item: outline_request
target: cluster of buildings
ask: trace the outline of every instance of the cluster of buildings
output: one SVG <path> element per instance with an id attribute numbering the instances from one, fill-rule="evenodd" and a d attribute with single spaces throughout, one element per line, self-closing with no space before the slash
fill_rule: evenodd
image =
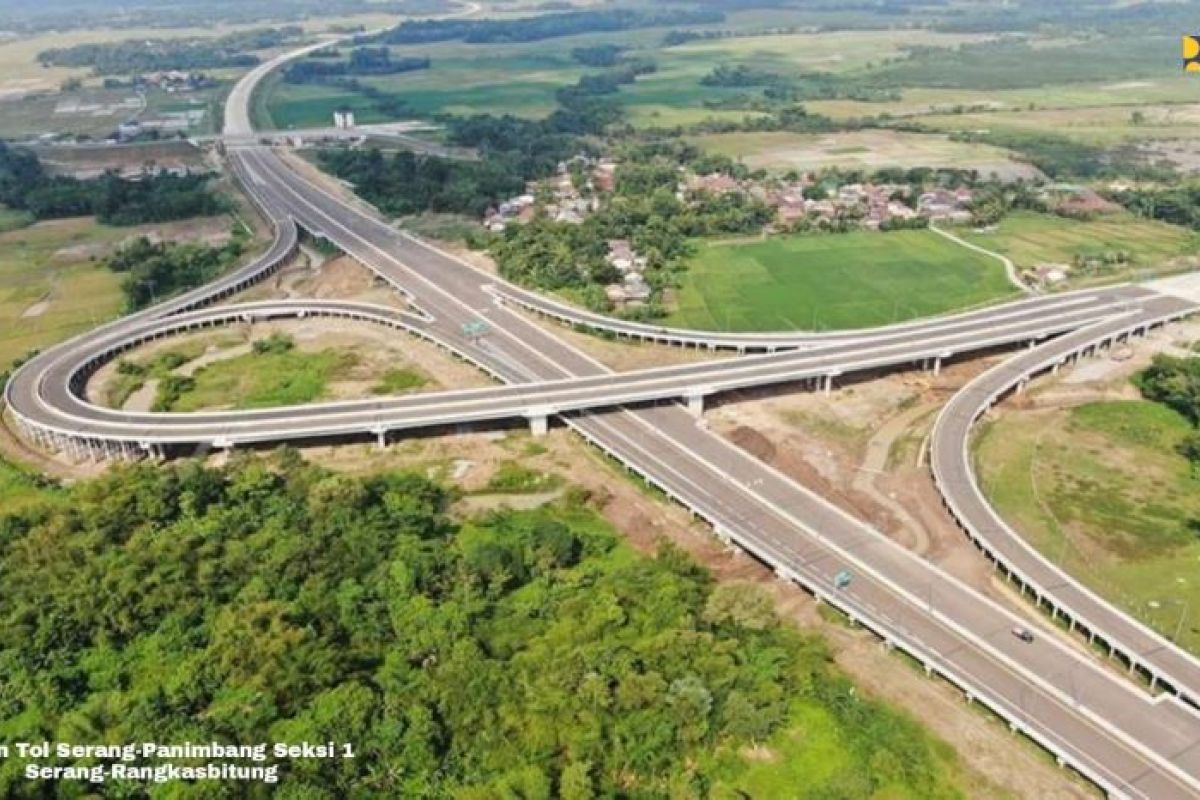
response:
<path id="1" fill-rule="evenodd" d="M 157 117 L 143 118 L 133 118 L 118 124 L 113 135 L 106 140 L 110 143 L 124 143 L 148 137 L 159 138 L 173 135 L 179 136 L 200 125 L 204 120 L 207 113 L 207 108 L 200 107 L 182 111 L 164 112 Z"/>
<path id="2" fill-rule="evenodd" d="M 216 81 L 203 73 L 177 70 L 171 70 L 140 75 L 133 79 L 134 88 L 143 90 L 152 88 L 159 89 L 168 93 L 184 93 L 209 88 L 216 86 Z"/>
<path id="3" fill-rule="evenodd" d="M 557 165 L 556 174 L 547 180 L 528 182 L 525 193 L 503 201 L 485 214 L 484 225 L 490 232 L 501 232 L 510 224 L 527 222 L 533 219 L 539 204 L 546 218 L 556 222 L 578 224 L 600 208 L 599 194 L 611 192 L 615 185 L 616 162 L 609 159 L 594 160 L 580 155 Z M 585 175 L 582 188 L 577 185 L 575 174 Z"/>
<path id="4" fill-rule="evenodd" d="M 763 200 L 777 209 L 777 221 L 783 227 L 793 227 L 801 223 L 827 225 L 839 221 L 854 221 L 867 229 L 877 229 L 891 221 L 907 221 L 922 217 L 929 220 L 944 220 L 952 222 L 965 222 L 971 220 L 970 205 L 974 196 L 970 189 L 936 189 L 914 196 L 914 191 L 907 185 L 883 183 L 851 183 L 835 186 L 815 184 L 807 178 L 773 191 L 765 191 Z"/>
<path id="5" fill-rule="evenodd" d="M 637 254 L 628 240 L 618 239 L 608 241 L 607 263 L 623 276 L 621 282 L 605 286 L 606 297 L 616 308 L 631 308 L 644 305 L 650 298 L 652 291 L 644 276 L 647 263 L 646 258 Z"/>
<path id="6" fill-rule="evenodd" d="M 877 229 L 890 220 L 909 220 L 921 217 L 931 220 L 965 222 L 971 219 L 970 206 L 974 193 L 968 188 L 946 189 L 939 188 L 916 195 L 912 188 L 904 184 L 876 183 L 848 183 L 840 185 L 819 182 L 810 176 L 781 185 L 738 179 L 722 173 L 692 176 L 685 184 L 689 191 L 718 195 L 736 193 L 747 195 L 777 209 L 777 223 L 785 229 L 803 223 L 820 225 L 853 219 L 866 228 Z"/>

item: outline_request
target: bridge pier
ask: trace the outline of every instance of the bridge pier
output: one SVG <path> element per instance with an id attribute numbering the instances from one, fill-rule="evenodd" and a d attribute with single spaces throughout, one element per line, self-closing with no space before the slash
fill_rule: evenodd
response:
<path id="1" fill-rule="evenodd" d="M 548 434 L 549 420 L 550 415 L 554 413 L 553 409 L 540 407 L 527 410 L 525 416 L 530 424 L 531 434 L 535 437 L 540 437 Z"/>

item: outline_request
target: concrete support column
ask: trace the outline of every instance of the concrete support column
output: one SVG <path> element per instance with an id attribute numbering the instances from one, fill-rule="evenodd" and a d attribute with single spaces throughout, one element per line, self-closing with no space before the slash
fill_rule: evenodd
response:
<path id="1" fill-rule="evenodd" d="M 826 374 L 823 378 L 823 385 L 822 389 L 825 395 L 830 395 L 832 391 L 834 374 Z"/>
<path id="2" fill-rule="evenodd" d="M 1023 394 L 1026 388 L 1028 383 L 1028 379 L 1026 378 L 1019 381 L 1016 388 L 1016 394 Z"/>
<path id="3" fill-rule="evenodd" d="M 933 359 L 933 373 L 934 377 L 938 377 L 940 375 L 940 371 L 942 362 L 942 357 L 938 356 Z"/>
<path id="4" fill-rule="evenodd" d="M 387 444 L 386 437 L 386 430 L 382 428 L 377 428 L 374 432 L 376 436 L 376 440 L 377 448 L 381 450 L 385 449 Z"/>
<path id="5" fill-rule="evenodd" d="M 699 418 L 703 416 L 705 404 L 704 402 L 705 398 L 704 394 L 698 391 L 693 392 L 689 392 L 686 397 L 688 410 L 692 416 Z"/>
<path id="6" fill-rule="evenodd" d="M 533 436 L 538 437 L 546 435 L 548 431 L 548 417 L 544 414 L 536 414 L 528 417 L 530 422 L 531 432 Z"/>

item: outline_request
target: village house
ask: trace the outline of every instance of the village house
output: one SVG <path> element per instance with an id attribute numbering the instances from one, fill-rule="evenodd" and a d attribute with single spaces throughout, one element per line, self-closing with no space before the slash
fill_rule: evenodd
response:
<path id="1" fill-rule="evenodd" d="M 948 220 L 954 222 L 967 222 L 972 218 L 969 206 L 974 196 L 969 189 L 961 189 L 953 191 L 942 188 L 923 193 L 919 198 L 917 208 L 919 212 L 933 220 Z"/>
<path id="2" fill-rule="evenodd" d="M 1031 270 L 1027 270 L 1023 277 L 1028 281 L 1043 287 L 1053 286 L 1064 282 L 1068 277 L 1071 268 L 1068 264 L 1046 263 L 1037 265 Z"/>
<path id="3" fill-rule="evenodd" d="M 608 263 L 624 275 L 633 272 L 641 273 L 645 269 L 647 262 L 645 257 L 639 255 L 634 251 L 630 242 L 624 239 L 618 239 L 608 241 L 609 252 L 606 257 Z"/>
<path id="4" fill-rule="evenodd" d="M 615 175 L 618 163 L 611 159 L 601 159 L 592 172 L 592 180 L 597 190 L 606 193 L 611 193 L 615 188 Z"/>
<path id="5" fill-rule="evenodd" d="M 692 176 L 686 183 L 687 190 L 694 193 L 701 192 L 716 195 L 721 195 L 733 193 L 740 193 L 744 191 L 742 186 L 734 177 L 721 173 L 713 173 L 708 175 L 698 176 Z"/>

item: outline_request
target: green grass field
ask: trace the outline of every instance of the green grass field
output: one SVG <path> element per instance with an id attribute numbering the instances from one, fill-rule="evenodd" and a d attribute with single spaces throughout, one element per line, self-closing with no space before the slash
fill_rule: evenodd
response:
<path id="1" fill-rule="evenodd" d="M 0 206 L 0 233 L 5 233 L 25 227 L 29 225 L 33 222 L 33 217 L 27 212 Z"/>
<path id="2" fill-rule="evenodd" d="M 429 381 L 428 376 L 412 367 L 396 367 L 388 370 L 380 377 L 378 382 L 371 390 L 373 394 L 387 395 L 396 394 L 425 386 Z"/>
<path id="3" fill-rule="evenodd" d="M 250 353 L 211 363 L 197 369 L 193 376 L 194 386 L 169 405 L 169 410 L 181 412 L 222 408 L 231 409 L 260 408 L 302 404 L 318 400 L 325 396 L 329 383 L 343 375 L 357 363 L 357 357 L 351 352 L 328 349 L 315 352 L 288 351 L 284 352 Z"/>
<path id="4" fill-rule="evenodd" d="M 720 243 L 699 243 L 700 250 L 683 277 L 676 308 L 665 321 L 669 325 L 717 330 L 837 329 L 879 325 L 964 308 L 1010 296 L 1014 292 L 998 262 L 948 241 L 931 232 L 922 230 L 887 233 L 863 232 L 823 235 L 805 235 Z"/>
<path id="5" fill-rule="evenodd" d="M 1043 263 L 1071 263 L 1074 257 L 1097 258 L 1107 252 L 1124 251 L 1132 257 L 1128 267 L 1096 277 L 1107 279 L 1136 277 L 1139 272 L 1163 270 L 1175 259 L 1200 253 L 1200 236 L 1184 228 L 1123 213 L 1107 215 L 1084 221 L 1030 212 L 1018 212 L 1005 217 L 993 231 L 984 234 L 964 229 L 959 235 L 977 245 L 1009 256 L 1020 269 Z"/>
<path id="6" fill-rule="evenodd" d="M 984 489 L 1002 515 L 1042 553 L 1112 601 L 1159 630 L 1194 652 L 1200 652 L 1200 583 L 1195 569 L 1200 557 L 1197 523 L 1200 519 L 1200 479 L 1174 447 L 1191 428 L 1186 420 L 1170 409 L 1146 400 L 1086 404 L 1075 409 L 1009 413 L 986 425 L 977 442 L 975 460 Z"/>
<path id="7" fill-rule="evenodd" d="M 116 315 L 122 306 L 120 278 L 93 259 L 109 250 L 134 231 L 98 225 L 91 217 L 44 222 L 0 234 L 0 364 L 6 365 L 30 351 L 76 334 Z"/>

